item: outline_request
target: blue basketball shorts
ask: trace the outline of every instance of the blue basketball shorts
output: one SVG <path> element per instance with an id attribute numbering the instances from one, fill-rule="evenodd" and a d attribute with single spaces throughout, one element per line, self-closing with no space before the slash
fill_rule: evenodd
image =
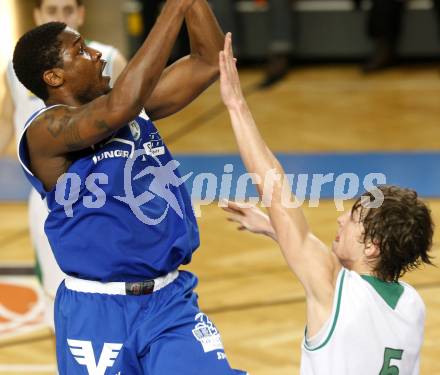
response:
<path id="1" fill-rule="evenodd" d="M 198 279 L 190 272 L 180 271 L 178 278 L 163 288 L 148 295 L 115 295 L 74 291 L 67 288 L 64 281 L 59 287 L 55 303 L 55 322 L 57 361 L 60 375 L 84 374 L 95 375 L 135 375 L 139 374 L 158 375 L 242 375 L 246 372 L 231 369 L 226 357 L 219 333 L 214 325 L 205 314 L 200 311 L 194 291 Z"/>

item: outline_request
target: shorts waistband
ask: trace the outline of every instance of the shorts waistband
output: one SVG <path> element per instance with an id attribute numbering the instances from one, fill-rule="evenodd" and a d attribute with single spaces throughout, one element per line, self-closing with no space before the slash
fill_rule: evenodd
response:
<path id="1" fill-rule="evenodd" d="M 179 276 L 179 271 L 176 270 L 164 276 L 154 279 L 137 282 L 109 282 L 105 283 L 101 282 L 75 278 L 68 275 L 65 280 L 65 285 L 67 289 L 79 292 L 104 294 L 115 295 L 144 295 L 153 293 L 163 288 L 173 282 Z"/>

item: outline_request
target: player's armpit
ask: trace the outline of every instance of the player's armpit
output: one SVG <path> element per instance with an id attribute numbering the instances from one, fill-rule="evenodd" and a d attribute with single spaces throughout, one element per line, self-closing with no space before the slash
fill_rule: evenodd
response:
<path id="1" fill-rule="evenodd" d="M 289 243 L 289 239 L 284 236 L 279 240 L 280 246 L 288 264 L 291 269 L 303 286 L 306 294 L 308 335 L 313 336 L 318 332 L 331 315 L 336 284 L 341 265 L 336 257 L 324 243 L 311 233 L 309 233 L 300 248 L 295 248 Z"/>
<path id="2" fill-rule="evenodd" d="M 320 304 L 327 305 L 332 299 L 332 291 L 334 288 L 341 265 L 337 258 L 327 246 L 318 238 L 313 233 L 309 232 L 300 243 L 298 241 L 296 232 L 293 221 L 290 225 L 285 225 L 282 231 L 276 230 L 279 244 L 283 254 L 290 268 L 298 278 L 305 290 L 307 298 L 312 298 Z"/>

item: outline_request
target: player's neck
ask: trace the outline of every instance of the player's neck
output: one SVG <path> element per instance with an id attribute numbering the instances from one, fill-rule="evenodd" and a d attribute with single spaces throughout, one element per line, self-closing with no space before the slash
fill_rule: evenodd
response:
<path id="1" fill-rule="evenodd" d="M 346 267 L 347 268 L 361 275 L 366 275 L 375 276 L 374 268 L 374 264 L 370 263 L 372 262 L 368 262 L 364 259 L 362 258 L 357 261 L 353 263 Z"/>
<path id="2" fill-rule="evenodd" d="M 45 102 L 46 106 L 57 105 L 61 104 L 64 105 L 76 107 L 83 105 L 84 103 L 72 96 L 70 95 L 58 94 L 56 95 L 50 95 L 48 99 Z"/>

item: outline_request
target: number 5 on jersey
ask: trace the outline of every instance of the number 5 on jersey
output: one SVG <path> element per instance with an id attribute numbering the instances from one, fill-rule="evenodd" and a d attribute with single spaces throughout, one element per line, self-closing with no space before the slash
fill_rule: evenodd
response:
<path id="1" fill-rule="evenodd" d="M 386 348 L 385 347 L 384 356 L 384 360 L 382 368 L 379 374 L 380 375 L 399 375 L 399 368 L 395 365 L 391 365 L 391 360 L 402 360 L 403 350 L 398 349 Z"/>

